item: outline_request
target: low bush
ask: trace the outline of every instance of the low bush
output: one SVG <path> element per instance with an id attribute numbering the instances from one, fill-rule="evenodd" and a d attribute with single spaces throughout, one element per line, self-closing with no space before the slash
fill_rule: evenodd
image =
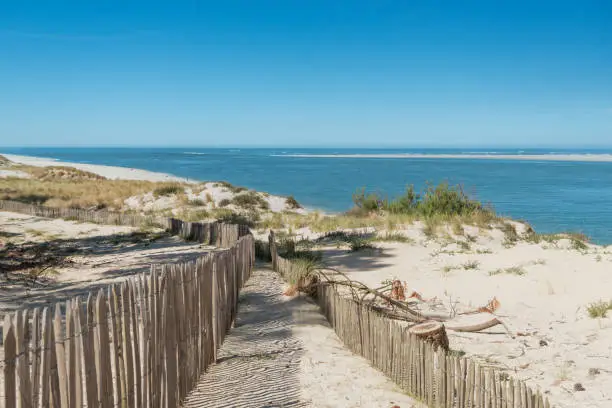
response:
<path id="1" fill-rule="evenodd" d="M 292 196 L 287 197 L 286 200 L 286 206 L 290 209 L 301 209 L 302 207 L 300 203 L 291 195 Z"/>
<path id="2" fill-rule="evenodd" d="M 184 191 L 184 187 L 179 184 L 167 184 L 155 188 L 153 191 L 154 196 L 157 197 L 165 196 L 169 196 L 181 193 L 185 192 Z"/>
<path id="3" fill-rule="evenodd" d="M 598 301 L 591 304 L 587 306 L 587 312 L 591 318 L 605 318 L 608 311 L 612 310 L 612 301 L 607 302 L 605 301 Z"/>
<path id="4" fill-rule="evenodd" d="M 239 208 L 252 209 L 258 208 L 267 210 L 269 207 L 269 203 L 258 193 L 254 191 L 250 191 L 250 192 L 238 194 L 239 195 L 234 196 L 231 202 Z"/>

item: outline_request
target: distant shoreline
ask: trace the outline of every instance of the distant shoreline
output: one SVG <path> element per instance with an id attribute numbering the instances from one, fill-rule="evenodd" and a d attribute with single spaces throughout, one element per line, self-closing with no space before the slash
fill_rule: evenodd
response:
<path id="1" fill-rule="evenodd" d="M 500 160 L 533 161 L 551 161 L 574 162 L 612 162 L 612 154 L 538 154 L 528 155 L 522 154 L 518 155 L 502 154 L 424 154 L 407 153 L 403 154 L 276 154 L 271 156 L 275 157 L 312 158 L 360 158 L 383 159 L 477 159 Z"/>
<path id="2" fill-rule="evenodd" d="M 154 172 L 140 169 L 114 166 L 66 162 L 51 158 L 17 155 L 0 153 L 0 154 L 12 162 L 25 165 L 38 167 L 61 166 L 71 167 L 99 175 L 108 179 L 121 180 L 135 180 L 157 182 L 163 182 L 167 181 L 174 182 L 197 183 L 197 181 L 191 180 L 160 172 Z"/>

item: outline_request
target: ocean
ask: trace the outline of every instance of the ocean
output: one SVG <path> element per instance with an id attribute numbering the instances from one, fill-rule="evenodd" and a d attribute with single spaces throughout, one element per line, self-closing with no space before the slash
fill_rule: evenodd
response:
<path id="1" fill-rule="evenodd" d="M 612 150 L 510 149 L 358 149 L 268 148 L 246 149 L 217 148 L 1 148 L 0 152 L 59 159 L 65 161 L 137 168 L 167 173 L 191 179 L 216 181 L 221 180 L 278 195 L 292 195 L 305 206 L 328 212 L 341 212 L 350 208 L 352 194 L 361 187 L 392 197 L 401 194 L 409 183 L 421 189 L 427 182 L 436 183 L 443 181 L 462 184 L 467 192 L 484 202 L 492 204 L 499 214 L 528 221 L 538 232 L 547 233 L 570 231 L 586 233 L 595 243 L 612 244 L 612 162 L 498 159 L 452 158 L 425 157 L 438 154 L 461 155 L 485 154 L 490 155 L 528 155 L 611 154 Z M 420 158 L 394 157 L 402 154 L 418 154 Z"/>

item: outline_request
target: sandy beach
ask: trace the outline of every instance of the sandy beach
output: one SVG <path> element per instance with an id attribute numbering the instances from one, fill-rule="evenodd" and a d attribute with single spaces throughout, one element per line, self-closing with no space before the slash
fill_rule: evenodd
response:
<path id="1" fill-rule="evenodd" d="M 466 226 L 465 236 L 452 235 L 433 239 L 422 232 L 423 226 L 418 223 L 394 232 L 404 235 L 410 242 L 375 242 L 375 248 L 352 252 L 346 246 L 321 244 L 319 248 L 324 254 L 322 264 L 345 272 L 350 278 L 364 283 L 371 287 L 380 287 L 384 281 L 398 279 L 407 285 L 408 293 L 417 292 L 425 300 L 414 305 L 419 310 L 450 315 L 484 306 L 495 297 L 501 304 L 496 314 L 508 328 L 509 333 L 500 325 L 478 333 L 461 333 L 448 330 L 451 349 L 474 358 L 485 366 L 498 368 L 542 390 L 557 407 L 612 407 L 612 311 L 605 317 L 590 317 L 588 307 L 597 302 L 610 302 L 612 282 L 612 248 L 589 244 L 577 250 L 567 238 L 551 243 L 517 242 L 509 246 L 501 230 L 482 230 Z M 448 326 L 481 322 L 489 319 L 490 315 L 456 317 L 447 322 Z M 295 231 L 300 236 L 313 238 L 317 236 L 307 229 Z"/>
<path id="2" fill-rule="evenodd" d="M 94 173 L 109 179 L 136 180 L 159 182 L 164 181 L 189 182 L 189 180 L 164 173 L 154 172 L 139 169 L 100 165 L 65 162 L 53 159 L 19 155 L 5 154 L 0 153 L 3 156 L 15 163 L 31 166 L 41 167 L 56 166 L 63 166 L 72 167 L 77 169 Z"/>

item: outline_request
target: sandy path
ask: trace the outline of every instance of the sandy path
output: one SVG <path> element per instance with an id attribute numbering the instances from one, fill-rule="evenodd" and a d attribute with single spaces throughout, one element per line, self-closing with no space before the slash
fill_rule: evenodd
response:
<path id="1" fill-rule="evenodd" d="M 240 307 L 235 326 L 227 337 L 219 353 L 219 362 L 201 377 L 200 383 L 187 399 L 184 407 L 242 407 L 246 408 L 267 407 L 357 407 L 388 408 L 396 405 L 403 408 L 416 406 L 414 401 L 397 389 L 393 383 L 369 365 L 366 360 L 353 354 L 344 347 L 313 302 L 303 297 L 290 298 L 282 295 L 284 284 L 278 275 L 268 269 L 259 268 L 255 271 L 253 276 L 241 293 Z"/>

